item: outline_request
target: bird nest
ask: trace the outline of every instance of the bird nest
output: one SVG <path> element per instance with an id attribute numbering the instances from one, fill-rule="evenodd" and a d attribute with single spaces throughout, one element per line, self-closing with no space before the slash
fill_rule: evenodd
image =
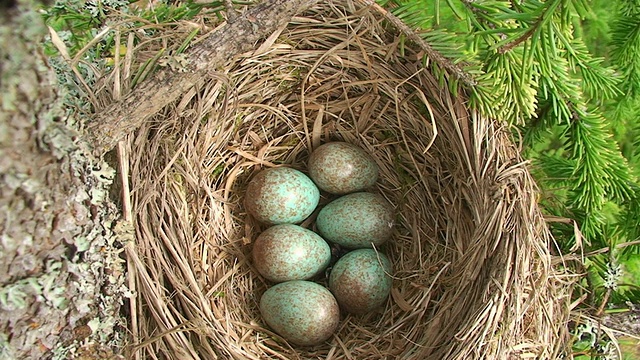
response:
<path id="1" fill-rule="evenodd" d="M 536 187 L 505 126 L 470 109 L 465 94 L 452 95 L 447 85 L 451 75 L 434 76 L 433 66 L 424 63 L 421 46 L 402 42 L 401 31 L 390 24 L 381 8 L 356 1 L 324 1 L 299 14 L 274 35 L 210 73 L 211 77 L 151 118 L 127 139 L 125 148 L 130 171 L 132 218 L 136 236 L 129 254 L 130 274 L 136 287 L 131 317 L 132 355 L 143 359 L 395 359 L 552 358 L 562 351 L 569 298 L 555 274 L 548 247 L 551 238 L 536 204 Z M 248 181 L 262 169 L 284 165 L 305 171 L 310 151 L 334 139 L 359 145 L 374 157 L 381 171 L 375 190 L 393 205 L 397 219 L 393 238 L 383 249 L 394 265 L 392 292 L 382 309 L 365 315 L 343 315 L 337 332 L 323 344 L 312 347 L 296 347 L 270 330 L 261 318 L 258 307 L 260 296 L 271 285 L 256 272 L 251 260 L 252 243 L 265 227 L 247 215 L 242 202 Z M 133 73 L 160 48 L 178 49 L 193 28 L 194 22 L 157 26 L 151 36 L 128 29 L 135 36 L 148 36 L 123 74 Z M 211 25 L 215 21 L 203 15 L 196 20 Z M 312 219 L 302 225 L 313 228 Z M 120 87 L 128 83 L 118 78 Z"/>

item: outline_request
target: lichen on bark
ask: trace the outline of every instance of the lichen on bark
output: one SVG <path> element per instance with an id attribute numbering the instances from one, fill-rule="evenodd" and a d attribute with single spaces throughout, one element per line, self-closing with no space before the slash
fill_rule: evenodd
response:
<path id="1" fill-rule="evenodd" d="M 55 74 L 48 66 L 41 47 L 46 31 L 32 1 L 25 0 L 18 3 L 0 24 L 0 359 L 97 358 L 114 358 L 123 344 L 125 323 L 120 315 L 120 308 L 128 293 L 125 283 L 124 266 L 120 254 L 123 245 L 120 237 L 114 229 L 119 219 L 118 209 L 109 198 L 108 191 L 114 178 L 115 171 L 101 160 L 94 158 L 80 133 L 69 125 L 75 123 L 61 104 L 66 91 L 56 84 Z"/>

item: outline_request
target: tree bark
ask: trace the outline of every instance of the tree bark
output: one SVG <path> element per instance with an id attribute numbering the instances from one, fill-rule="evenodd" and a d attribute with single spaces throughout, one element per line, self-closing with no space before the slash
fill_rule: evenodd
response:
<path id="1" fill-rule="evenodd" d="M 108 191 L 115 172 L 104 163 L 96 160 L 74 130 L 66 125 L 67 118 L 61 100 L 64 93 L 57 85 L 54 72 L 48 67 L 40 45 L 44 39 L 45 27 L 31 0 L 21 0 L 0 14 L 0 359 L 28 359 L 113 358 L 115 349 L 122 346 L 125 323 L 118 314 L 125 290 L 125 276 L 117 244 L 117 235 L 111 230 L 119 215 L 115 205 L 109 200 Z M 85 339 L 93 341 L 93 345 L 80 345 Z"/>
<path id="2" fill-rule="evenodd" d="M 256 42 L 266 37 L 291 20 L 295 14 L 315 4 L 319 0 L 267 0 L 252 7 L 241 16 L 211 34 L 203 41 L 194 46 L 186 52 L 187 64 L 180 72 L 164 69 L 158 71 L 153 76 L 142 83 L 122 100 L 113 104 L 97 113 L 88 128 L 96 155 L 101 155 L 110 150 L 126 135 L 134 131 L 147 119 L 155 114 L 168 104 L 174 101 L 192 87 L 196 86 L 209 76 L 209 72 L 213 71 L 238 54 L 254 49 Z"/>

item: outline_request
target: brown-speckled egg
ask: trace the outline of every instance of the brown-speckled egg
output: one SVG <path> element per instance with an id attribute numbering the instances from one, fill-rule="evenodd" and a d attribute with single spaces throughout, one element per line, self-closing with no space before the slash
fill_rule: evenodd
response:
<path id="1" fill-rule="evenodd" d="M 373 157 L 358 146 L 344 142 L 331 142 L 320 146 L 311 154 L 308 163 L 309 175 L 319 188 L 333 194 L 345 194 L 363 190 L 374 185 L 378 176 L 378 167 Z"/>
<path id="2" fill-rule="evenodd" d="M 345 311 L 356 314 L 362 314 L 370 312 L 384 304 L 390 292 L 392 281 L 390 275 L 392 270 L 391 263 L 385 255 L 370 249 L 359 249 L 348 253 L 338 260 L 332 269 L 329 280 L 329 288 L 336 298 L 339 304 Z"/>
<path id="3" fill-rule="evenodd" d="M 318 204 L 320 196 L 320 192 L 312 180 L 303 173 L 295 169 L 283 167 L 265 169 L 260 172 L 249 182 L 244 200 L 246 210 L 259 221 L 268 224 L 293 224 L 301 222 L 313 212 Z"/>
<path id="4" fill-rule="evenodd" d="M 281 282 L 293 280 L 306 280 L 324 271 L 331 259 L 331 249 L 325 240 L 312 231 L 294 224 L 282 224 L 270 227 L 260 234 L 255 242 L 252 254 L 254 265 L 260 274 L 269 280 L 275 282 Z"/>
<path id="5" fill-rule="evenodd" d="M 393 233 L 394 215 L 392 207 L 381 195 L 365 192 L 359 192 L 342 196 L 326 205 L 319 213 L 316 220 L 316 227 L 324 239 L 350 249 L 363 248 L 370 248 L 374 245 L 379 246 L 389 240 Z"/>
<path id="6" fill-rule="evenodd" d="M 304 346 L 320 344 L 329 338 L 335 331 L 339 323 L 340 318 L 339 307 L 332 293 L 324 287 L 313 282 L 305 281 L 290 281 L 277 284 L 267 290 L 261 298 L 259 307 L 262 316 L 265 321 L 273 330 L 291 343 Z"/>

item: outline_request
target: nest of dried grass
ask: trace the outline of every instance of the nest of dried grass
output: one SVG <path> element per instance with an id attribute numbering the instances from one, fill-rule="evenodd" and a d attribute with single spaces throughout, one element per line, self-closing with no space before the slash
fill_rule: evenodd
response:
<path id="1" fill-rule="evenodd" d="M 568 294 L 554 275 L 549 247 L 550 236 L 536 204 L 536 187 L 504 127 L 468 109 L 464 94 L 454 97 L 421 62 L 421 49 L 408 46 L 400 56 L 398 31 L 386 23 L 378 9 L 347 0 L 323 2 L 293 19 L 283 31 L 255 50 L 229 62 L 201 87 L 194 89 L 149 121 L 127 140 L 136 246 L 130 260 L 137 287 L 136 307 L 132 315 L 133 355 L 142 358 L 187 359 L 449 359 L 537 357 L 554 358 L 562 350 L 564 321 L 568 314 Z M 385 249 L 395 268 L 392 295 L 382 310 L 362 316 L 344 316 L 337 334 L 323 345 L 309 348 L 293 347 L 266 328 L 257 309 L 259 298 L 269 285 L 253 269 L 250 258 L 252 241 L 265 228 L 248 218 L 241 203 L 248 180 L 261 169 L 282 164 L 304 170 L 309 152 L 328 140 L 344 140 L 362 146 L 374 156 L 382 172 L 376 189 L 395 206 L 398 220 L 395 235 Z M 142 43 L 124 75 L 149 58 L 161 47 L 178 48 L 194 23 L 156 29 L 154 38 Z M 117 80 L 120 87 L 131 83 L 131 77 Z M 200 26 L 212 25 L 202 16 Z"/>

